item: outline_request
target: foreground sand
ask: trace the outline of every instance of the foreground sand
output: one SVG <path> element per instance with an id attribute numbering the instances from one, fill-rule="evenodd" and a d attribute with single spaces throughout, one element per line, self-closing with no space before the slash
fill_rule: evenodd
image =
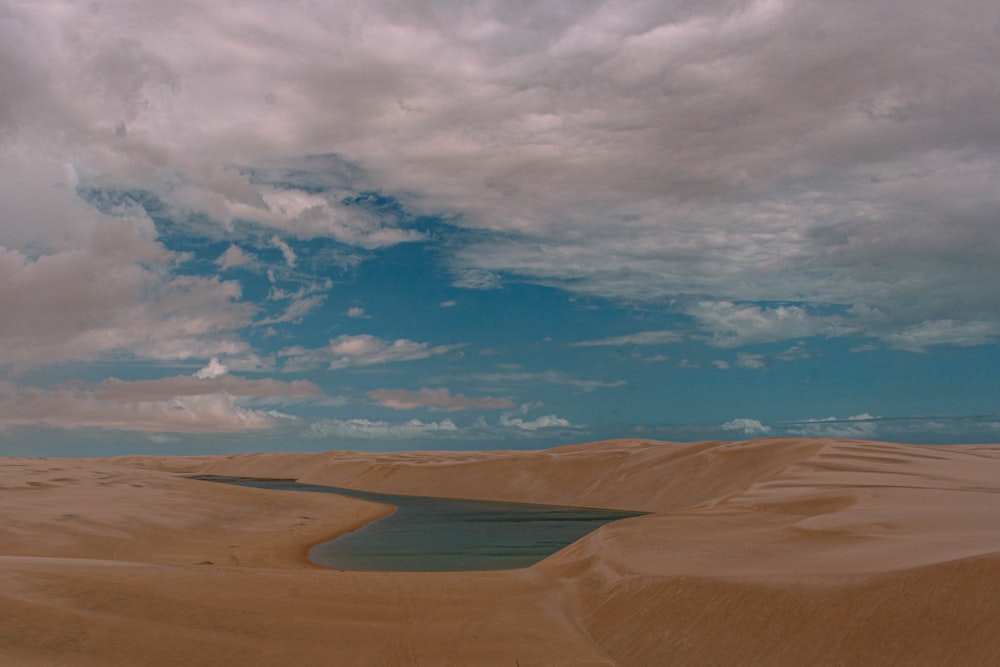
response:
<path id="1" fill-rule="evenodd" d="M 538 452 L 269 454 L 227 457 L 129 457 L 114 459 L 0 459 L 0 661 L 3 665 L 738 665 L 1000 665 L 1000 446 L 925 447 L 856 441 L 787 439 L 729 443 L 670 444 L 645 441 L 611 441 Z M 308 546 L 380 516 L 388 508 L 335 496 L 237 488 L 186 479 L 196 473 L 282 477 L 378 491 L 636 509 L 652 514 L 610 524 L 530 569 L 504 572 L 427 574 L 342 572 L 318 568 L 304 559 Z"/>

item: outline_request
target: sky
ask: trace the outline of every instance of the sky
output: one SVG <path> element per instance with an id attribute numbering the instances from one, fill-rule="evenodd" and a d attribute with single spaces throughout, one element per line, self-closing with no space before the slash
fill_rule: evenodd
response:
<path id="1" fill-rule="evenodd" d="M 992 0 L 741 1 L 253 2 L 0 0 L 0 455 L 28 456 L 427 449 L 531 449 L 617 437 L 683 441 L 793 436 L 846 437 L 925 443 L 1000 442 L 1000 7 Z"/>

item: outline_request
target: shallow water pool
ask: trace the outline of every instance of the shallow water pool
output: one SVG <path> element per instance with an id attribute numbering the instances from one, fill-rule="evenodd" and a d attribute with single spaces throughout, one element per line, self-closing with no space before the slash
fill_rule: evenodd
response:
<path id="1" fill-rule="evenodd" d="M 208 476 L 199 479 L 267 489 L 331 493 L 395 506 L 394 513 L 310 549 L 309 558 L 315 563 L 336 569 L 391 571 L 448 571 L 512 569 L 528 567 L 570 544 L 608 522 L 641 515 L 637 512 L 376 493 L 290 481 Z"/>

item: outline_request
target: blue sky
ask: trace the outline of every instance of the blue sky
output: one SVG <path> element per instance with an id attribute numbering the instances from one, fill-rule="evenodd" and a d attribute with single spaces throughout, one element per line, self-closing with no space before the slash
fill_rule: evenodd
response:
<path id="1" fill-rule="evenodd" d="M 521 449 L 623 436 L 686 441 L 777 436 L 859 437 L 922 443 L 996 442 L 1000 433 L 1000 206 L 997 104 L 1000 100 L 995 5 L 963 0 L 961 12 L 926 3 L 871 2 L 862 7 L 766 2 L 508 3 L 301 3 L 293 10 L 272 2 L 138 7 L 128 3 L 7 2 L 0 6 L 0 411 L 0 455 L 82 455 L 348 449 Z"/>

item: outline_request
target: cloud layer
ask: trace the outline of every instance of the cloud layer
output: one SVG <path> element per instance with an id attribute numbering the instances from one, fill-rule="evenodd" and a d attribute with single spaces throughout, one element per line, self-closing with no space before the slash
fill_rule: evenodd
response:
<path id="1" fill-rule="evenodd" d="M 777 336 L 862 332 L 901 349 L 992 341 L 1000 331 L 1000 313 L 990 287 L 1000 276 L 995 109 L 1000 98 L 994 4 L 965 0 L 959 12 L 925 0 L 900 7 L 890 0 L 837 6 L 816 2 L 576 3 L 572 9 L 543 3 L 523 13 L 500 1 L 457 10 L 445 1 L 410 8 L 394 2 L 311 4 L 307 11 L 281 11 L 268 2 L 142 7 L 133 4 L 67 5 L 53 1 L 9 4 L 0 20 L 4 96 L 0 128 L 5 146 L 7 253 L 38 243 L 30 223 L 42 213 L 41 192 L 59 182 L 66 167 L 106 180 L 152 188 L 173 208 L 197 212 L 225 227 L 240 218 L 302 239 L 320 235 L 367 249 L 420 239 L 420 234 L 344 201 L 343 194 L 364 181 L 396 193 L 420 193 L 410 204 L 454 216 L 456 223 L 501 233 L 455 249 L 449 261 L 465 287 L 496 287 L 499 272 L 620 300 L 673 300 L 721 345 L 736 345 Z M 324 188 L 290 188 L 269 164 L 333 152 L 354 166 L 327 173 Z M 46 234 L 50 240 L 75 222 L 57 201 Z M 833 318 L 790 303 L 860 307 Z M 277 234 L 271 241 L 293 268 L 296 254 Z M 21 193 L 12 173 L 43 177 Z M 227 268 L 246 261 L 232 248 L 219 262 Z"/>
<path id="2" fill-rule="evenodd" d="M 316 397 L 322 394 L 316 385 L 305 381 L 287 383 L 268 379 L 257 380 L 228 376 L 213 379 L 179 376 L 146 381 L 105 380 L 95 386 L 75 383 L 48 389 L 18 387 L 13 383 L 0 380 L 0 430 L 14 426 L 41 425 L 64 429 L 87 427 L 146 432 L 211 433 L 250 431 L 270 428 L 291 416 L 269 409 L 256 409 L 240 405 L 241 398 L 295 398 Z"/>
<path id="3" fill-rule="evenodd" d="M 349 272 L 370 259 L 419 254 L 449 291 L 425 295 L 440 321 L 477 311 L 477 298 L 540 285 L 649 314 L 648 322 L 561 337 L 596 359 L 611 347 L 676 345 L 684 351 L 631 352 L 629 359 L 732 371 L 718 376 L 764 376 L 806 358 L 823 340 L 849 338 L 857 351 L 885 348 L 917 355 L 942 347 L 973 348 L 1000 341 L 1000 115 L 998 11 L 993 1 L 874 0 L 862 3 L 769 0 L 637 2 L 397 2 L 171 2 L 15 0 L 0 5 L 0 383 L 0 424 L 90 425 L 195 431 L 264 428 L 281 421 L 252 400 L 316 398 L 322 372 L 345 374 L 406 361 L 455 358 L 475 341 L 446 329 L 377 329 L 398 311 L 425 318 L 415 304 L 380 305 L 372 294 L 343 295 Z M 372 409 L 487 410 L 512 408 L 508 398 L 464 396 L 445 388 L 454 378 L 479 380 L 500 397 L 539 386 L 584 392 L 642 385 L 634 377 L 545 365 L 534 364 L 465 367 L 454 376 L 413 377 L 354 387 Z M 201 367 L 199 376 L 28 387 L 59 365 L 121 362 Z M 322 428 L 343 434 L 453 433 L 453 421 L 331 420 Z M 507 416 L 496 427 L 521 432 L 570 425 L 552 414 L 532 420 Z M 852 419 L 796 426 L 801 432 L 863 431 L 871 421 Z M 778 426 L 739 418 L 721 428 L 736 434 L 758 435 Z M 242 378 L 227 373 L 276 369 L 297 382 Z M 343 283 L 320 273 L 331 265 L 345 269 Z M 323 323 L 300 337 L 294 325 Z M 370 289 L 393 290 L 390 279 Z"/>

